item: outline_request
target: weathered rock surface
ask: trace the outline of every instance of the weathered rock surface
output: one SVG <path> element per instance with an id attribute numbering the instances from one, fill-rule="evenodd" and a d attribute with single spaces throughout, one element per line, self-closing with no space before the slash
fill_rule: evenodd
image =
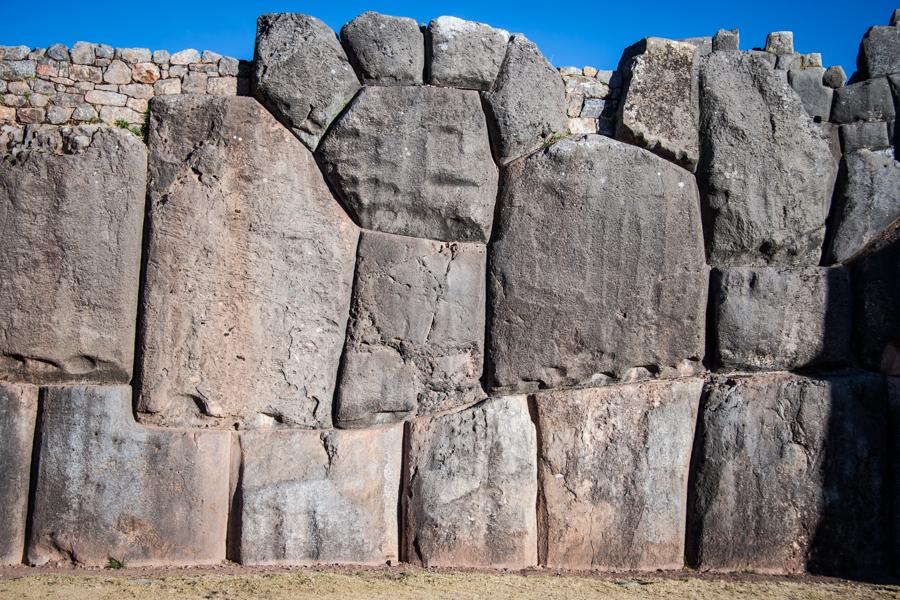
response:
<path id="1" fill-rule="evenodd" d="M 697 412 L 704 380 L 693 378 L 666 382 L 653 382 L 593 389 L 543 392 L 536 395 L 537 422 L 540 433 L 539 464 L 540 490 L 538 514 L 541 521 L 541 563 L 552 568 L 633 569 L 679 569 L 683 567 L 688 474 Z"/>
<path id="2" fill-rule="evenodd" d="M 900 166 L 891 156 L 867 150 L 861 150 L 843 155 L 831 211 L 828 251 L 827 255 L 832 262 L 843 262 L 850 258 L 900 215 Z"/>
<path id="3" fill-rule="evenodd" d="M 699 443 L 696 449 L 696 477 L 692 486 L 688 525 L 688 563 L 703 569 L 770 572 L 814 572 L 841 573 L 880 572 L 887 564 L 886 448 L 887 444 L 885 392 L 880 375 L 861 372 L 812 379 L 786 373 L 761 374 L 748 377 L 721 377 L 709 384 L 701 410 Z"/>
<path id="4" fill-rule="evenodd" d="M 838 123 L 850 123 L 856 121 L 889 121 L 894 119 L 895 110 L 890 85 L 885 77 L 854 83 L 835 90 L 831 116 L 831 120 Z"/>
<path id="5" fill-rule="evenodd" d="M 310 149 L 314 150 L 327 127 L 359 89 L 360 83 L 334 32 L 318 18 L 300 14 L 263 14 L 258 20 L 252 84 L 254 95 Z"/>
<path id="6" fill-rule="evenodd" d="M 404 560 L 424 566 L 483 566 L 513 568 L 532 566 L 537 563 L 537 550 L 535 501 L 537 492 L 536 435 L 524 396 L 492 399 L 462 412 L 408 423 L 401 506 L 405 525 L 401 537 L 401 556 Z"/>
<path id="7" fill-rule="evenodd" d="M 3 475 L 0 484 L 0 506 L 4 507 L 0 521 L 0 565 L 21 563 L 23 558 L 28 506 L 29 488 L 34 431 L 38 400 L 38 388 L 27 385 L 0 383 L 0 471 Z"/>
<path id="8" fill-rule="evenodd" d="M 629 368 L 640 366 L 654 371 L 686 361 L 698 361 L 703 357 L 707 272 L 704 261 L 697 193 L 691 174 L 645 150 L 593 134 L 580 139 L 567 139 L 506 168 L 496 233 L 492 243 L 488 282 L 489 302 L 486 383 L 494 389 L 527 390 L 583 384 L 603 376 L 621 377 Z"/>
<path id="9" fill-rule="evenodd" d="M 533 42 L 518 33 L 511 36 L 505 58 L 492 91 L 484 93 L 484 104 L 490 125 L 494 155 L 498 164 L 504 165 L 541 147 L 551 135 L 563 133 L 566 127 L 566 110 L 564 85 L 556 69 L 552 67 Z"/>
<path id="10" fill-rule="evenodd" d="M 402 426 L 367 431 L 290 431 L 248 432 L 241 435 L 241 480 L 239 490 L 241 511 L 239 560 L 243 564 L 300 564 L 333 563 L 381 564 L 397 560 L 397 512 L 402 450 Z"/>
<path id="11" fill-rule="evenodd" d="M 828 122 L 833 99 L 834 89 L 823 84 L 825 69 L 820 67 L 810 67 L 803 69 L 793 69 L 788 72 L 788 80 L 791 86 L 800 98 L 808 115 L 818 122 Z"/>
<path id="12" fill-rule="evenodd" d="M 330 193 L 310 153 L 251 97 L 223 98 L 178 96 L 153 99 L 150 128 L 149 240 L 142 303 L 143 312 L 138 419 L 160 425 L 232 427 L 254 427 L 277 423 L 291 426 L 330 427 L 332 399 L 348 315 L 358 231 Z"/>
<path id="13" fill-rule="evenodd" d="M 712 265 L 818 265 L 825 231 L 825 220 L 836 168 L 827 141 L 806 113 L 798 97 L 763 58 L 747 53 L 714 53 L 702 61 L 700 74 L 701 102 L 701 160 L 697 173 L 704 213 L 704 229 L 708 259 Z"/>
<path id="14" fill-rule="evenodd" d="M 365 231 L 360 238 L 350 319 L 336 401 L 335 421 L 339 427 L 364 427 L 401 420 L 411 415 L 435 413 L 484 398 L 479 379 L 482 371 L 485 303 L 485 245 L 472 243 L 448 243 Z"/>
<path id="15" fill-rule="evenodd" d="M 75 153 L 65 154 L 39 149 L 0 161 L 0 380 L 34 383 L 129 382 L 132 374 L 147 160 L 147 151 L 139 139 L 122 129 L 99 128 Z"/>
<path id="16" fill-rule="evenodd" d="M 721 368 L 741 370 L 745 369 L 792 370 L 805 367 L 843 364 L 849 359 L 852 315 L 852 293 L 848 271 L 841 267 L 732 267 L 712 272 L 710 299 L 712 315 L 715 323 L 714 340 L 714 359 Z"/>
<path id="17" fill-rule="evenodd" d="M 696 169 L 699 154 L 698 127 L 699 115 L 697 77 L 697 48 L 692 44 L 651 37 L 643 40 L 625 50 L 618 70 L 623 73 L 625 84 L 617 115 L 616 138 L 645 148 L 692 171 Z"/>
<path id="18" fill-rule="evenodd" d="M 721 29 L 713 36 L 712 43 L 712 52 L 729 52 L 738 51 L 739 47 L 739 32 L 737 29 L 729 30 Z"/>
<path id="19" fill-rule="evenodd" d="M 829 87 L 836 89 L 844 86 L 847 78 L 843 68 L 839 65 L 828 67 L 823 75 L 823 83 Z"/>
<path id="20" fill-rule="evenodd" d="M 435 85 L 480 90 L 490 90 L 496 79 L 506 54 L 510 35 L 507 31 L 491 27 L 486 24 L 463 20 L 452 16 L 442 16 L 429 22 L 428 33 L 430 40 L 431 58 L 429 83 Z"/>
<path id="21" fill-rule="evenodd" d="M 326 174 L 359 224 L 363 227 L 389 233 L 451 241 L 486 241 L 490 235 L 498 176 L 492 160 L 485 116 L 477 92 L 427 87 L 366 87 L 323 139 L 317 154 Z"/>
<path id="22" fill-rule="evenodd" d="M 862 39 L 857 60 L 857 66 L 861 74 L 866 78 L 872 78 L 900 72 L 900 27 L 894 26 L 873 26 L 867 32 Z"/>
<path id="23" fill-rule="evenodd" d="M 228 432 L 166 431 L 146 429 L 133 423 L 130 386 L 86 386 L 82 387 L 45 388 L 41 394 L 40 453 L 35 485 L 35 502 L 26 560 L 33 566 L 65 561 L 88 566 L 105 566 L 110 557 L 129 565 L 213 564 L 224 560 L 229 496 L 229 464 L 230 438 Z"/>
<path id="24" fill-rule="evenodd" d="M 875 150 L 885 150 L 891 147 L 888 124 L 884 122 L 868 122 L 860 121 L 852 123 L 840 125 L 840 137 L 841 149 L 845 155 L 862 149 Z M 839 170 L 839 177 L 842 175 Z"/>
<path id="25" fill-rule="evenodd" d="M 409 85 L 422 83 L 425 64 L 425 54 L 424 37 L 416 21 L 410 18 L 390 16 L 369 11 L 358 16 L 345 25 L 341 30 L 340 35 L 348 51 L 349 58 L 355 66 L 364 83 L 380 85 Z"/>

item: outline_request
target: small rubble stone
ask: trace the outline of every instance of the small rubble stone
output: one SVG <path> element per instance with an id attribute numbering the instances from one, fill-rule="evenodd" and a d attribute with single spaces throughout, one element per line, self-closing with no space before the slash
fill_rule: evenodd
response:
<path id="1" fill-rule="evenodd" d="M 73 65 L 70 67 L 69 72 L 70 78 L 76 81 L 82 81 L 94 83 L 101 83 L 103 80 L 103 72 L 99 67 L 84 65 Z"/>
<path id="2" fill-rule="evenodd" d="M 169 65 L 171 56 L 169 52 L 165 50 L 155 50 L 152 54 L 152 62 L 158 65 Z"/>
<path id="3" fill-rule="evenodd" d="M 132 70 L 130 67 L 120 60 L 113 60 L 104 72 L 103 79 L 105 82 L 113 84 L 127 84 L 131 82 L 132 76 Z"/>
<path id="4" fill-rule="evenodd" d="M 881 77 L 880 78 L 863 81 L 844 86 L 835 90 L 834 102 L 831 115 L 831 120 L 838 123 L 849 123 L 860 120 L 867 121 L 890 121 L 894 119 L 895 111 L 891 89 L 887 78 Z"/>
<path id="5" fill-rule="evenodd" d="M 154 87 L 147 84 L 135 83 L 121 86 L 118 89 L 120 93 L 132 98 L 151 99 L 154 95 Z"/>
<path id="6" fill-rule="evenodd" d="M 583 74 L 588 77 L 596 77 L 598 71 L 596 68 L 588 66 L 584 66 L 582 70 Z"/>
<path id="7" fill-rule="evenodd" d="M 788 80 L 791 86 L 799 96 L 808 115 L 818 122 L 825 122 L 829 120 L 833 97 L 833 88 L 823 85 L 824 68 L 818 67 L 810 67 L 800 70 L 789 70 L 788 75 Z"/>
<path id="8" fill-rule="evenodd" d="M 874 26 L 869 29 L 864 36 L 861 43 L 857 60 L 858 69 L 863 77 L 868 79 L 880 77 L 894 73 L 900 73 L 900 27 L 892 26 Z"/>
<path id="9" fill-rule="evenodd" d="M 32 61 L 0 61 L 0 79 L 11 81 L 18 81 L 30 79 L 35 76 L 35 72 L 36 64 Z"/>
<path id="10" fill-rule="evenodd" d="M 223 57 L 219 62 L 219 74 L 225 76 L 238 76 L 239 61 L 231 57 Z"/>
<path id="11" fill-rule="evenodd" d="M 53 44 L 47 48 L 47 56 L 52 59 L 58 61 L 63 61 L 67 62 L 70 60 L 68 48 L 62 44 Z"/>
<path id="12" fill-rule="evenodd" d="M 82 64 L 89 65 L 94 64 L 95 58 L 95 52 L 94 45 L 86 42 L 79 41 L 74 44 L 70 50 L 71 62 L 75 64 Z"/>
<path id="13" fill-rule="evenodd" d="M 208 79 L 208 75 L 204 73 L 189 73 L 182 78 L 181 91 L 184 94 L 205 94 L 207 90 Z"/>
<path id="14" fill-rule="evenodd" d="M 785 55 L 794 54 L 793 32 L 787 31 L 770 32 L 766 38 L 765 51 L 777 55 Z"/>
<path id="15" fill-rule="evenodd" d="M 181 80 L 176 78 L 172 78 L 168 79 L 162 79 L 155 82 L 153 86 L 154 92 L 158 95 L 173 95 L 181 93 Z"/>
<path id="16" fill-rule="evenodd" d="M 823 83 L 829 87 L 836 89 L 844 86 L 847 79 L 846 75 L 843 69 L 839 64 L 835 66 L 831 66 L 827 68 L 823 76 Z"/>
<path id="17" fill-rule="evenodd" d="M 45 119 L 46 114 L 44 109 L 38 108 L 19 108 L 17 111 L 17 120 L 24 124 L 41 124 Z"/>
<path id="18" fill-rule="evenodd" d="M 822 57 L 821 53 L 809 53 L 801 55 L 801 67 L 805 69 L 806 68 L 821 68 L 824 66 L 822 61 Z"/>
<path id="19" fill-rule="evenodd" d="M 481 90 L 490 90 L 496 79 L 506 55 L 510 34 L 506 30 L 494 28 L 482 23 L 467 21 L 451 16 L 443 16 L 431 21 L 428 28 L 431 51 L 431 61 L 429 67 L 429 84 L 436 85 Z"/>
<path id="20" fill-rule="evenodd" d="M 739 30 L 735 29 L 729 30 L 720 29 L 713 37 L 712 42 L 712 52 L 727 51 L 737 51 L 739 48 Z"/>
<path id="21" fill-rule="evenodd" d="M 121 48 L 116 50 L 116 57 L 128 63 L 133 65 L 137 63 L 151 63 L 152 57 L 150 50 L 145 48 Z"/>
<path id="22" fill-rule="evenodd" d="M 186 49 L 170 55 L 169 60 L 170 64 L 175 65 L 188 65 L 192 63 L 200 62 L 201 58 L 200 53 L 194 49 Z"/>
<path id="23" fill-rule="evenodd" d="M 0 46 L 0 61 L 12 61 L 25 60 L 28 58 L 30 51 L 30 47 L 23 45 L 18 46 Z"/>
<path id="24" fill-rule="evenodd" d="M 0 521 L 0 565 L 21 564 L 24 550 L 32 458 L 32 450 L 38 401 L 38 388 L 32 386 L 0 383 L 0 470 L 3 474 L 3 482 L 0 486 L 0 502 L 4 508 Z"/>
<path id="25" fill-rule="evenodd" d="M 212 51 L 208 50 L 204 50 L 201 55 L 201 62 L 205 63 L 218 65 L 218 63 L 221 59 L 222 55 Z"/>
<path id="26" fill-rule="evenodd" d="M 151 84 L 160 79 L 161 74 L 159 69 L 153 62 L 142 62 L 134 65 L 131 70 L 131 78 L 135 81 L 139 83 Z"/>
<path id="27" fill-rule="evenodd" d="M 129 98 L 126 104 L 126 107 L 138 113 L 142 114 L 146 112 L 149 108 L 149 104 L 147 99 L 137 98 Z"/>
<path id="28" fill-rule="evenodd" d="M 106 44 L 95 44 L 93 45 L 95 56 L 98 61 L 107 60 L 113 59 L 115 55 L 115 50 L 113 47 Z M 99 62 L 97 62 L 97 64 L 102 64 Z"/>
<path id="29" fill-rule="evenodd" d="M 562 76 L 576 76 L 584 74 L 581 68 L 575 67 L 565 66 L 567 67 L 560 67 L 559 71 Z M 498 67 L 499 70 L 499 64 Z"/>
<path id="30" fill-rule="evenodd" d="M 98 119 L 99 116 L 96 110 L 92 105 L 82 104 L 73 108 L 72 119 L 76 121 L 92 121 Z"/>
<path id="31" fill-rule="evenodd" d="M 861 121 L 852 123 L 840 125 L 840 141 L 842 152 L 847 155 L 860 149 L 876 150 L 884 150 L 891 147 L 888 124 L 883 122 L 870 122 Z"/>
<path id="32" fill-rule="evenodd" d="M 85 93 L 85 101 L 91 104 L 109 106 L 125 106 L 127 100 L 127 96 L 116 92 L 100 91 L 95 89 Z"/>
<path id="33" fill-rule="evenodd" d="M 380 85 L 409 85 L 422 83 L 425 64 L 424 36 L 416 21 L 410 18 L 389 16 L 370 11 L 354 18 L 341 29 L 340 36 L 347 50 L 350 61 L 354 64 L 364 83 Z"/>
<path id="34" fill-rule="evenodd" d="M 224 96 L 233 96 L 238 94 L 238 82 L 237 78 L 228 76 L 229 77 L 210 77 L 207 82 L 207 93 L 211 95 Z"/>
<path id="35" fill-rule="evenodd" d="M 15 122 L 16 118 L 16 112 L 15 108 L 11 107 L 4 106 L 0 106 L 0 121 L 7 122 Z"/>
<path id="36" fill-rule="evenodd" d="M 706 56 L 712 52 L 712 36 L 703 36 L 697 37 L 685 38 L 677 41 L 690 44 L 697 48 L 697 52 L 698 56 Z"/>
<path id="37" fill-rule="evenodd" d="M 784 71 L 789 71 L 793 69 L 800 70 L 802 67 L 800 56 L 796 54 L 783 54 L 777 56 L 775 67 L 777 70 Z"/>
<path id="38" fill-rule="evenodd" d="M 570 134 L 575 135 L 595 134 L 599 132 L 598 119 L 596 118 L 587 118 L 579 117 L 568 119 L 568 130 Z"/>

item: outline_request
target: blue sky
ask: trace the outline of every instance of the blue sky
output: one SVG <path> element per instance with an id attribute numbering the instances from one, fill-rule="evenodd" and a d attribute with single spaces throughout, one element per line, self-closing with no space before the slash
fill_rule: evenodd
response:
<path id="1" fill-rule="evenodd" d="M 794 30 L 796 49 L 801 52 L 822 52 L 825 65 L 842 64 L 849 75 L 853 72 L 859 40 L 870 25 L 886 24 L 895 5 L 887 1 L 861 0 L 802 0 L 722 2 L 636 0 L 582 2 L 545 0 L 541 2 L 493 0 L 414 1 L 410 0 L 359 0 L 340 2 L 285 1 L 241 2 L 228 0 L 197 2 L 158 0 L 148 2 L 55 0 L 36 1 L 0 0 L 0 45 L 25 44 L 39 48 L 59 41 L 69 45 L 78 40 L 106 43 L 118 47 L 136 46 L 175 51 L 188 47 L 212 50 L 240 58 L 252 58 L 256 16 L 266 12 L 299 12 L 316 15 L 337 31 L 344 22 L 367 10 L 412 17 L 423 23 L 444 13 L 524 33 L 535 41 L 554 65 L 590 65 L 600 68 L 614 68 L 624 47 L 648 35 L 675 38 L 713 34 L 719 28 L 740 28 L 742 50 L 763 45 L 767 31 Z"/>

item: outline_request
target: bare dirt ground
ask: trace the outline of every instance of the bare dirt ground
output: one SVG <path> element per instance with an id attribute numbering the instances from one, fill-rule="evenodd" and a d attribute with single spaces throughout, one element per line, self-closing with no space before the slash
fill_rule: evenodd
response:
<path id="1" fill-rule="evenodd" d="M 749 574 L 731 575 L 687 572 L 598 574 L 594 573 L 569 573 L 546 570 L 511 572 L 468 570 L 419 569 L 405 565 L 379 568 L 351 567 L 303 568 L 247 568 L 231 565 L 196 568 L 55 569 L 16 567 L 0 568 L 0 599 L 142 600 L 195 599 L 235 600 L 239 599 L 294 600 L 418 599 L 497 600 L 508 598 L 546 600 L 585 598 L 601 598 L 605 600 L 648 599 L 729 599 L 744 598 L 806 600 L 845 599 L 900 599 L 900 581 L 865 583 L 822 577 L 786 577 Z"/>

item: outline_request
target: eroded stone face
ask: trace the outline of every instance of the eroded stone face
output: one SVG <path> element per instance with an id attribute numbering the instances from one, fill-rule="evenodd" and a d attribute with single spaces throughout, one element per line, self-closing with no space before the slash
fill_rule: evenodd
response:
<path id="1" fill-rule="evenodd" d="M 15 160 L 8 156 L 0 161 L 0 376 L 2 380 L 36 383 L 129 382 L 132 372 L 147 162 L 147 150 L 138 138 L 121 129 L 100 128 L 69 154 L 41 149 L 20 153 Z"/>
<path id="2" fill-rule="evenodd" d="M 499 72 L 505 56 L 510 35 L 507 31 L 491 27 L 485 24 L 464 20 L 450 16 L 443 16 L 431 21 L 428 28 L 431 45 L 430 84 L 434 85 L 479 90 L 490 90 Z"/>
<path id="3" fill-rule="evenodd" d="M 137 408 L 139 420 L 160 425 L 250 428 L 275 424 L 299 427 L 330 427 L 332 400 L 349 307 L 358 230 L 331 195 L 310 153 L 252 98 L 182 97 L 153 99 L 150 138 L 149 238 L 142 304 L 141 376 Z"/>
<path id="4" fill-rule="evenodd" d="M 497 189 L 497 170 L 492 160 L 485 118 L 477 92 L 442 88 L 405 86 L 401 87 L 366 87 L 323 140 L 317 154 L 327 175 L 348 209 L 362 227 L 388 233 L 449 241 L 486 241 L 490 234 Z"/>
<path id="5" fill-rule="evenodd" d="M 541 491 L 538 514 L 542 521 L 541 562 L 550 568 L 639 569 L 681 569 L 684 555 L 684 518 L 687 502 L 687 483 L 696 416 L 703 384 L 702 379 L 692 378 L 590 389 L 544 392 L 535 395 L 540 444 L 539 472 Z"/>
<path id="6" fill-rule="evenodd" d="M 317 18 L 296 13 L 263 14 L 258 20 L 252 84 L 254 95 L 310 149 L 314 150 L 327 127 L 359 89 L 360 83 L 335 33 Z"/>
<path id="7" fill-rule="evenodd" d="M 484 397 L 479 381 L 482 372 L 485 298 L 485 248 L 482 244 L 441 242 L 365 231 L 360 238 L 351 311 L 336 404 L 336 424 L 341 427 L 364 427 L 397 421 L 411 415 L 433 413 L 476 401 Z"/>
<path id="8" fill-rule="evenodd" d="M 341 38 L 348 49 L 349 57 L 359 71 L 364 83 L 380 85 L 406 85 L 422 83 L 425 59 L 424 37 L 416 21 L 409 18 L 390 16 L 370 11 L 357 16 L 341 29 Z"/>
<path id="9" fill-rule="evenodd" d="M 242 564 L 305 564 L 330 563 L 383 564 L 387 561 L 397 561 L 397 513 L 402 447 L 402 425 L 366 431 L 270 431 L 248 432 L 241 435 L 241 524 L 239 557 Z"/>
<path id="10" fill-rule="evenodd" d="M 212 431 L 162 431 L 142 428 L 133 421 L 130 386 L 49 387 L 41 391 L 40 452 L 31 532 L 26 557 L 31 565 L 66 562 L 87 566 L 105 566 L 111 557 L 129 566 L 156 565 L 214 564 L 224 560 L 228 514 L 230 433 Z"/>
<path id="11" fill-rule="evenodd" d="M 537 564 L 537 554 L 535 499 L 537 491 L 536 436 L 524 396 L 491 399 L 463 412 L 409 422 L 407 426 L 407 447 L 404 465 L 402 507 L 405 526 L 401 538 L 401 556 L 404 560 L 424 566 L 479 566 L 501 568 L 521 568 Z"/>
<path id="12" fill-rule="evenodd" d="M 21 564 L 24 550 L 33 442 L 38 399 L 38 387 L 26 385 L 0 383 L 0 471 L 2 478 L 0 485 L 0 505 L 3 509 L 0 519 L 0 565 Z"/>
<path id="13" fill-rule="evenodd" d="M 900 27 L 893 25 L 891 26 L 874 26 L 869 29 L 863 38 L 860 47 L 857 62 L 861 72 L 868 78 L 873 78 L 900 72 Z"/>
<path id="14" fill-rule="evenodd" d="M 645 150 L 594 134 L 580 139 L 567 139 L 506 168 L 496 234 L 490 249 L 488 295 L 487 385 L 497 389 L 526 390 L 588 384 L 599 378 L 620 378 L 632 367 L 643 367 L 656 371 L 703 359 L 707 274 L 704 260 L 697 193 L 692 174 Z"/>
<path id="15" fill-rule="evenodd" d="M 787 573 L 806 571 L 849 574 L 882 571 L 888 565 L 885 455 L 887 442 L 885 392 L 880 375 L 858 371 L 848 375 L 811 378 L 781 372 L 715 379 L 708 385 L 701 413 L 696 475 L 689 510 L 688 561 L 701 569 Z"/>

